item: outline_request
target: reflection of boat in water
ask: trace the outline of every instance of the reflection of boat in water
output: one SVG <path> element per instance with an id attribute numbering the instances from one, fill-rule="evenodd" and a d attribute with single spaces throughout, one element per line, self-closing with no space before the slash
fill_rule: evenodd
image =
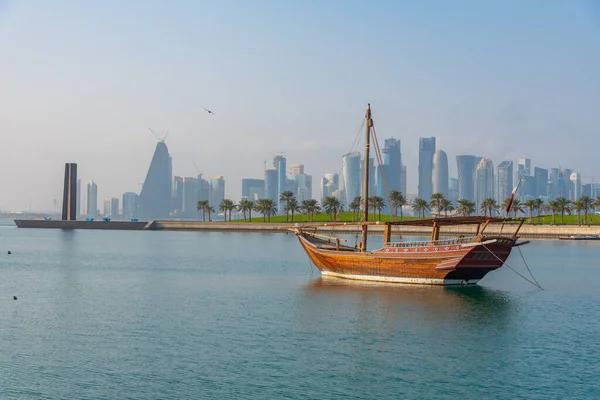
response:
<path id="1" fill-rule="evenodd" d="M 318 234 L 316 225 L 295 226 L 289 229 L 297 235 L 301 245 L 313 263 L 324 275 L 348 279 L 387 282 L 438 285 L 460 285 L 475 284 L 489 272 L 499 268 L 503 265 L 514 247 L 522 245 L 529 242 L 517 242 L 518 238 L 517 234 L 525 219 L 517 219 L 486 217 L 453 217 L 398 221 L 392 222 L 368 222 L 369 198 L 369 163 L 365 161 L 362 193 L 363 221 L 355 224 L 361 231 L 361 241 L 355 246 L 340 244 L 346 240 L 342 238 Z M 391 242 L 392 226 L 415 226 L 431 228 L 431 240 L 418 242 Z M 471 237 L 455 237 L 448 239 L 440 239 L 440 229 L 446 226 L 468 225 L 476 227 L 476 234 Z M 382 248 L 371 251 L 367 250 L 368 227 L 375 224 L 384 226 L 384 244 Z M 508 234 L 488 234 L 485 229 L 491 224 L 503 224 L 513 221 L 519 222 L 515 231 Z M 370 139 L 373 129 L 370 104 L 366 112 L 365 160 L 369 160 Z M 352 225 L 352 223 L 329 223 L 328 226 L 343 225 Z M 378 149 L 375 136 L 374 147 Z M 513 197 L 518 187 L 513 192 Z"/>
<path id="2" fill-rule="evenodd" d="M 600 235 L 569 235 L 567 236 L 561 236 L 560 235 L 559 240 L 600 240 Z"/>
<path id="3" fill-rule="evenodd" d="M 413 315 L 419 319 L 426 314 L 434 314 L 436 318 L 468 320 L 472 317 L 478 319 L 504 319 L 517 309 L 513 300 L 507 293 L 477 285 L 466 287 L 453 287 L 449 286 L 442 288 L 432 286 L 404 284 L 393 285 L 377 282 L 345 280 L 323 276 L 313 280 L 303 288 L 319 305 L 328 304 L 335 308 L 340 303 L 347 305 L 354 304 L 361 309 L 361 304 L 374 303 L 367 308 L 384 310 L 388 313 L 398 314 L 398 318 L 404 318 Z M 323 297 L 327 297 L 327 301 L 323 301 Z"/>

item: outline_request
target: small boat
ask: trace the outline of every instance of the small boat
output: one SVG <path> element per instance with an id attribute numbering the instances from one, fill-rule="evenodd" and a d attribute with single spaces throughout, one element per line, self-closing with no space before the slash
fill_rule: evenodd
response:
<path id="1" fill-rule="evenodd" d="M 363 221 L 354 224 L 361 232 L 361 241 L 355 246 L 349 246 L 341 243 L 347 242 L 342 238 L 317 233 L 318 225 L 293 226 L 288 229 L 296 234 L 303 248 L 314 265 L 326 276 L 359 280 L 436 285 L 468 285 L 475 284 L 489 272 L 501 267 L 509 256 L 513 247 L 524 245 L 529 241 L 518 242 L 518 232 L 526 219 L 520 219 L 485 217 L 450 217 L 390 222 L 368 221 L 369 190 L 369 163 L 364 163 L 363 194 Z M 392 227 L 401 225 L 431 227 L 431 240 L 391 242 Z M 374 225 L 384 225 L 384 242 L 383 247 L 371 251 L 367 250 L 368 228 Z M 469 225 L 473 226 L 474 235 L 469 237 L 459 236 L 440 240 L 440 229 L 446 226 Z M 516 228 L 512 234 L 487 234 L 486 230 L 490 224 L 504 224 L 517 221 Z M 373 125 L 370 106 L 368 104 L 366 115 L 365 161 L 369 159 L 369 151 L 371 132 Z M 354 223 L 327 223 L 326 226 L 344 225 L 349 226 Z"/>
<path id="2" fill-rule="evenodd" d="M 600 240 L 600 235 L 569 235 L 567 236 L 561 236 L 560 235 L 559 240 Z"/>

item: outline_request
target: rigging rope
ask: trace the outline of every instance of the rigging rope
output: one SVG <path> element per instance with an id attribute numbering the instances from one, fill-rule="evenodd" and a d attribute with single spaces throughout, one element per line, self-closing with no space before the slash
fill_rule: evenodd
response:
<path id="1" fill-rule="evenodd" d="M 541 286 L 533 276 L 532 274 L 532 278 L 536 281 L 534 282 L 532 281 L 527 278 L 521 274 L 513 268 L 507 263 L 501 259 L 494 253 L 484 244 L 482 244 L 483 247 L 504 265 L 514 272 L 519 276 L 528 282 L 542 290 L 544 290 Z M 531 271 L 529 271 L 530 273 L 531 275 Z M 528 266 L 527 269 L 529 270 Z"/>

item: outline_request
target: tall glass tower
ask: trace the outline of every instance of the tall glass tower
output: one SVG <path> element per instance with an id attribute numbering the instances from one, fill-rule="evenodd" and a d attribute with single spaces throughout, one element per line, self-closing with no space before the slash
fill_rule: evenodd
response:
<path id="1" fill-rule="evenodd" d="M 167 147 L 163 140 L 157 143 L 157 144 L 149 169 L 140 194 L 140 214 L 142 218 L 152 219 L 153 218 L 166 218 L 170 215 L 171 204 L 172 160 Z"/>
<path id="2" fill-rule="evenodd" d="M 434 153 L 433 159 L 433 163 L 432 176 L 433 184 L 432 193 L 442 193 L 449 200 L 449 188 L 448 161 L 446 153 L 441 150 L 439 150 Z"/>
<path id="3" fill-rule="evenodd" d="M 429 201 L 433 191 L 432 177 L 433 167 L 433 156 L 436 150 L 436 137 L 431 137 L 429 138 L 419 138 L 419 148 L 418 193 L 419 198 Z"/>
<path id="4" fill-rule="evenodd" d="M 344 207 L 347 207 L 355 197 L 361 196 L 361 156 L 358 152 L 343 154 L 342 161 L 342 174 L 344 190 Z"/>
<path id="5" fill-rule="evenodd" d="M 474 201 L 475 199 L 475 172 L 478 161 L 482 158 L 471 155 L 460 155 L 456 157 L 457 161 L 458 181 L 458 199 L 464 199 Z"/>

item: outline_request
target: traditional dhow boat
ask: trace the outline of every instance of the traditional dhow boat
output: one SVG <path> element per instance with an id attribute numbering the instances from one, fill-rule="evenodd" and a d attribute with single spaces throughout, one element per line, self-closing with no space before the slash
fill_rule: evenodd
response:
<path id="1" fill-rule="evenodd" d="M 368 222 L 368 191 L 369 163 L 364 163 L 363 192 L 363 221 L 355 224 L 361 231 L 361 241 L 354 247 L 341 243 L 346 241 L 342 238 L 320 234 L 316 225 L 296 226 L 290 229 L 298 236 L 300 243 L 313 263 L 324 275 L 350 279 L 389 282 L 442 285 L 458 285 L 475 284 L 489 272 L 502 267 L 513 248 L 529 242 L 518 242 L 518 233 L 525 219 L 518 219 L 483 217 L 456 217 L 388 222 Z M 431 226 L 431 240 L 416 242 L 391 242 L 392 226 Z M 371 251 L 367 250 L 368 227 L 375 225 L 384 225 L 384 247 Z M 440 240 L 440 229 L 445 226 L 456 226 L 458 225 L 471 225 L 475 235 L 468 237 L 459 236 Z M 518 222 L 513 234 L 486 234 L 486 229 L 492 224 L 502 224 L 501 233 L 507 222 Z M 365 160 L 369 160 L 369 149 L 372 124 L 370 104 L 367 108 L 366 119 Z M 336 225 L 354 225 L 351 223 L 328 223 L 334 230 Z"/>

